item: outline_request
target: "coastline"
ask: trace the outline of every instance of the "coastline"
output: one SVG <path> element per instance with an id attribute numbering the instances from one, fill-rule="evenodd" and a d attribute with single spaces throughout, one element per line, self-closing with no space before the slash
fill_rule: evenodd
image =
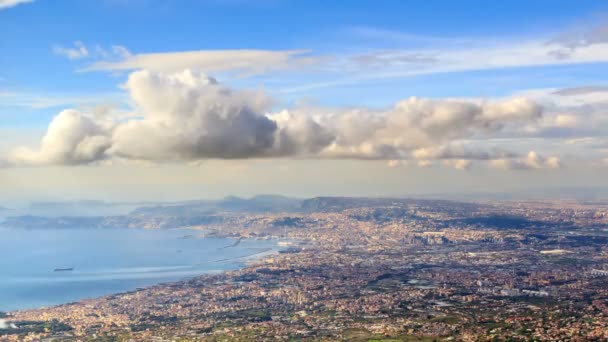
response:
<path id="1" fill-rule="evenodd" d="M 136 291 L 144 290 L 159 286 L 190 281 L 199 277 L 210 275 L 214 275 L 238 271 L 265 257 L 278 254 L 283 248 L 273 239 L 265 239 L 274 241 L 272 247 L 254 247 L 240 246 L 245 253 L 241 255 L 191 264 L 192 270 L 182 271 L 186 275 L 182 276 L 167 273 L 169 277 L 176 277 L 170 281 L 165 279 L 161 280 L 162 276 L 151 276 L 145 279 L 150 279 L 159 278 L 159 282 L 154 282 L 141 286 L 133 286 L 129 289 L 122 290 L 100 295 L 84 296 L 77 299 L 47 305 L 31 306 L 26 306 L 22 308 L 10 308 L 4 309 L 0 308 L 0 312 L 8 314 L 14 313 L 58 308 L 71 304 L 97 300 L 118 296 Z M 196 236 L 195 239 L 237 239 L 236 243 L 226 246 L 216 248 L 220 250 L 237 247 L 248 240 L 255 241 L 260 239 L 252 238 L 228 236 L 219 236 L 214 234 L 213 236 Z M 212 268 L 202 269 L 196 269 L 203 265 L 210 266 Z M 109 280 L 118 281 L 126 279 L 119 277 Z M 65 279 L 59 278 L 53 280 L 60 281 L 66 281 Z M 101 279 L 99 283 L 109 279 Z M 115 269 L 113 269 L 112 274 L 116 274 Z M 218 267 L 211 266 L 218 263 Z M 88 280 L 92 283 L 97 281 Z M 251 252 L 246 250 L 251 248 Z M 84 275 L 80 272 L 79 276 Z"/>

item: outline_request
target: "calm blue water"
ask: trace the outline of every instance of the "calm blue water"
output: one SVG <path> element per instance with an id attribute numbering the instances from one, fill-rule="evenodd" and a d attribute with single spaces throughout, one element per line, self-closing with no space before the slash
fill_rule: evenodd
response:
<path id="1" fill-rule="evenodd" d="M 275 240 L 243 240 L 236 246 L 230 247 L 237 240 L 220 238 L 182 238 L 187 235 L 199 235 L 202 231 L 179 230 L 103 229 L 58 229 L 38 230 L 0 229 L 0 311 L 4 311 L 53 305 L 130 290 L 163 282 L 179 280 L 205 273 L 236 269 L 243 266 L 243 262 L 252 255 L 272 249 L 277 250 Z M 55 272 L 54 268 L 75 268 L 70 272 Z"/>

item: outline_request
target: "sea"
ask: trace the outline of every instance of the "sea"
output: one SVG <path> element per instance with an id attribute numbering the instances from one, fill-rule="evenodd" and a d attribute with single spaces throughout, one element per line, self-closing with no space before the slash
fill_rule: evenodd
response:
<path id="1" fill-rule="evenodd" d="M 199 230 L 175 229 L 156 230 L 136 229 L 44 229 L 29 230 L 3 227 L 0 231 L 0 311 L 10 311 L 55 305 L 127 291 L 156 284 L 181 280 L 204 274 L 242 268 L 248 260 L 277 252 L 281 249 L 275 240 L 240 239 L 204 237 L 204 232 Z"/>

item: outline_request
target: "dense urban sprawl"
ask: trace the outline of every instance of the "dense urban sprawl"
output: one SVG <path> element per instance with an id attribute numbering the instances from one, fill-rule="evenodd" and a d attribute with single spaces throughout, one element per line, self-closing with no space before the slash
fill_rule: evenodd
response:
<path id="1" fill-rule="evenodd" d="M 4 319 L 11 326 L 0 331 L 0 340 L 36 341 L 45 338 L 60 340 L 176 341 L 237 340 L 353 340 L 488 341 L 493 340 L 608 341 L 608 208 L 605 204 L 570 201 L 467 203 L 424 200 L 319 198 L 307 203 L 306 211 L 281 213 L 217 213 L 203 217 L 193 226 L 206 236 L 226 236 L 238 238 L 277 239 L 285 248 L 279 253 L 258 258 L 237 271 L 199 276 L 193 279 L 52 307 L 6 313 Z M 148 228 L 160 228 L 171 217 L 140 218 Z"/>

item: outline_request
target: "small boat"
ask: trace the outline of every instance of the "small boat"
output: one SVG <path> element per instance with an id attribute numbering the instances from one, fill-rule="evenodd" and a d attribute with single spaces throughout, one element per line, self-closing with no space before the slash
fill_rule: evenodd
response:
<path id="1" fill-rule="evenodd" d="M 292 246 L 294 243 L 291 241 L 278 241 L 277 244 L 279 246 Z"/>
<path id="2" fill-rule="evenodd" d="M 65 272 L 72 271 L 75 269 L 73 268 L 56 268 L 55 267 L 54 272 Z"/>

